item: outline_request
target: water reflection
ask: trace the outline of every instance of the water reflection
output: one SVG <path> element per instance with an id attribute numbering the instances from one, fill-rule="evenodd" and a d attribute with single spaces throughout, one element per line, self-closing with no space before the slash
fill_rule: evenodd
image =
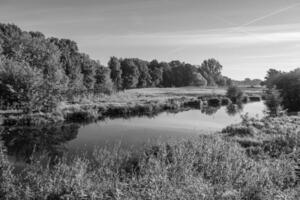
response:
<path id="1" fill-rule="evenodd" d="M 58 158 L 62 156 L 66 150 L 64 143 L 71 140 L 76 139 L 78 132 L 80 126 L 76 124 L 59 124 L 61 125 L 44 126 L 36 127 L 38 126 L 32 127 L 27 126 L 23 127 L 3 127 L 1 137 L 2 142 L 6 148 L 9 157 L 14 159 L 15 162 L 30 162 L 30 159 L 33 153 L 37 155 L 45 155 L 50 158 Z"/>
<path id="2" fill-rule="evenodd" d="M 228 104 L 230 105 L 226 106 L 226 111 L 229 116 L 235 116 L 237 114 L 242 112 L 244 108 L 243 104 Z"/>
<path id="3" fill-rule="evenodd" d="M 115 144 L 120 141 L 128 146 L 137 146 L 143 144 L 149 140 L 163 140 L 163 138 L 178 137 L 218 131 L 228 125 L 235 123 L 239 123 L 241 120 L 240 114 L 248 113 L 253 116 L 258 115 L 263 116 L 264 104 L 260 102 L 243 105 L 235 105 L 231 104 L 227 106 L 218 107 L 204 106 L 200 109 L 183 109 L 179 111 L 165 112 L 157 114 L 153 116 L 137 116 L 129 118 L 108 119 L 94 123 L 84 125 L 80 124 L 58 124 L 49 126 L 31 127 L 0 127 L 0 139 L 6 148 L 8 155 L 13 162 L 25 162 L 29 163 L 33 152 L 38 155 L 46 156 L 49 158 L 61 158 L 67 151 L 75 154 L 79 151 L 91 151 L 96 145 L 99 146 Z"/>
<path id="4" fill-rule="evenodd" d="M 212 115 L 216 113 L 221 107 L 222 106 L 204 106 L 203 108 L 202 106 L 201 112 L 207 115 Z"/>

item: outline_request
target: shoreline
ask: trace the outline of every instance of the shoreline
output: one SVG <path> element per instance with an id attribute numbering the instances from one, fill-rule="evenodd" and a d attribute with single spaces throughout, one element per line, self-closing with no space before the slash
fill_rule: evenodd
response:
<path id="1" fill-rule="evenodd" d="M 13 111 L 2 114 L 2 120 L 0 112 L 0 126 L 27 125 L 25 126 L 44 124 L 49 124 L 61 122 L 83 122 L 81 123 L 91 122 L 107 118 L 112 118 L 136 116 L 148 115 L 150 116 L 167 111 L 179 111 L 183 109 L 200 109 L 205 106 L 217 107 L 231 104 L 231 101 L 225 95 L 219 94 L 207 94 L 199 96 L 170 96 L 156 97 L 140 96 L 136 99 L 130 100 L 124 100 L 120 102 L 115 102 L 107 100 L 102 102 L 78 102 L 59 105 L 57 111 L 52 113 L 41 113 L 23 114 L 19 111 Z M 247 95 L 243 103 L 261 101 L 262 97 L 257 95 Z"/>

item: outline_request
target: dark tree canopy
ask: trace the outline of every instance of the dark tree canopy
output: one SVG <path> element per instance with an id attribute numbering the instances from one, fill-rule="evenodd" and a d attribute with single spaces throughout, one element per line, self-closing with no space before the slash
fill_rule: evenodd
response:
<path id="1" fill-rule="evenodd" d="M 114 57 L 111 57 L 109 62 L 108 63 L 108 67 L 110 68 L 111 72 L 110 76 L 114 84 L 114 88 L 117 90 L 121 90 L 122 88 L 123 81 L 122 79 L 122 75 L 121 64 L 118 58 Z"/>

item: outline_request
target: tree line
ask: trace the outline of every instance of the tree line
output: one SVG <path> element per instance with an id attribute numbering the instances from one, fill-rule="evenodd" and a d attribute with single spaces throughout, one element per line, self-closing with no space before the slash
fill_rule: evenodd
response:
<path id="1" fill-rule="evenodd" d="M 223 67 L 217 60 L 213 59 L 206 60 L 199 66 L 178 61 L 164 62 L 158 62 L 156 59 L 150 62 L 136 58 L 121 58 L 111 57 L 107 67 L 102 65 L 99 61 L 91 59 L 88 55 L 80 52 L 77 45 L 74 41 L 67 39 L 61 39 L 53 37 L 48 38 L 43 34 L 39 32 L 25 31 L 13 24 L 0 24 L 0 98 L 2 105 L 8 106 L 17 105 L 26 108 L 33 108 L 36 110 L 47 110 L 52 108 L 60 99 L 69 97 L 77 93 L 87 92 L 92 93 L 110 93 L 113 91 L 135 88 L 156 87 L 208 86 L 224 86 L 229 85 L 233 82 L 229 78 L 222 76 L 221 72 Z"/>
<path id="2" fill-rule="evenodd" d="M 191 64 L 178 61 L 177 60 L 169 62 L 158 62 L 157 60 L 153 60 L 150 62 L 135 58 L 127 58 L 123 59 L 121 58 L 111 57 L 108 66 L 111 71 L 111 77 L 115 89 L 119 90 L 135 88 L 156 87 L 172 87 L 195 86 L 224 86 L 231 85 L 232 81 L 228 77 L 222 76 L 221 72 L 223 67 L 217 60 L 213 59 L 205 60 L 199 67 Z"/>

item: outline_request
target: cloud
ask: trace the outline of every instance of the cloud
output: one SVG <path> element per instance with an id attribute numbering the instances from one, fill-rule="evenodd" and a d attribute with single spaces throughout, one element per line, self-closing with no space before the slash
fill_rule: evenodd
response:
<path id="1" fill-rule="evenodd" d="M 105 40 L 103 40 L 103 36 L 92 35 L 83 37 L 78 39 L 86 42 L 84 43 L 107 45 L 130 45 L 161 46 L 171 46 L 180 47 L 191 46 L 189 47 L 198 46 L 203 46 L 218 45 L 222 47 L 242 46 L 249 45 L 265 45 L 281 43 L 300 42 L 300 26 L 290 25 L 291 26 L 283 25 L 285 26 L 257 27 L 249 27 L 243 31 L 232 32 L 227 30 L 231 30 L 235 28 L 232 28 L 212 30 L 208 31 L 180 32 L 172 33 L 172 32 L 145 34 L 141 33 L 122 35 L 109 35 L 105 36 Z"/>

